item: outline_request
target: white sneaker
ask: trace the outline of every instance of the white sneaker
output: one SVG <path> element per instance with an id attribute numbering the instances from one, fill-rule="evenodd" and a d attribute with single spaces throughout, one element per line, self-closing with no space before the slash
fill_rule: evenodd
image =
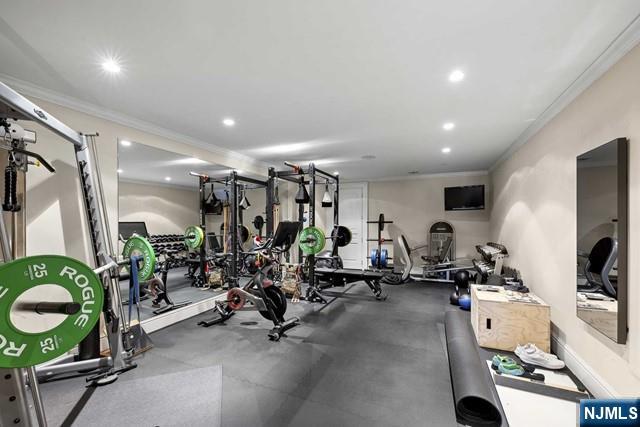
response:
<path id="1" fill-rule="evenodd" d="M 520 354 L 518 353 L 527 352 L 540 352 L 544 353 L 544 352 L 538 348 L 537 347 L 536 345 L 532 343 L 528 343 L 528 344 L 521 346 L 522 345 L 517 345 L 515 352 L 515 354 L 519 356 Z M 545 353 L 549 356 L 557 359 L 559 358 L 555 355 L 550 353 Z"/>
<path id="2" fill-rule="evenodd" d="M 518 345 L 514 353 L 520 358 L 522 362 L 543 367 L 549 369 L 561 369 L 565 367 L 565 363 L 557 358 L 557 356 L 545 352 L 541 350 L 534 344 L 529 343 L 523 346 Z"/>

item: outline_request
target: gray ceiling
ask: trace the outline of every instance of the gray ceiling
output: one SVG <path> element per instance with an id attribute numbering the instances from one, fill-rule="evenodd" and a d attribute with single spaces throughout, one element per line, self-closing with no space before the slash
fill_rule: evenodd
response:
<path id="1" fill-rule="evenodd" d="M 275 164 L 285 159 L 303 161 L 318 160 L 326 170 L 338 170 L 346 178 L 369 178 L 404 175 L 409 171 L 433 173 L 488 169 L 530 124 L 593 62 L 640 11 L 639 0 L 487 0 L 425 1 L 345 0 L 311 1 L 185 0 L 178 3 L 159 0 L 3 1 L 0 22 L 0 73 L 222 147 Z M 106 76 L 99 66 L 105 56 L 119 56 L 124 70 L 119 76 Z M 463 68 L 467 78 L 457 85 L 446 80 L 453 68 Z M 231 129 L 220 124 L 223 117 L 233 117 L 238 123 Z M 457 123 L 454 131 L 444 132 L 441 125 L 448 120 Z M 451 154 L 440 153 L 444 146 L 452 148 Z M 372 160 L 362 160 L 363 155 L 377 156 Z"/>

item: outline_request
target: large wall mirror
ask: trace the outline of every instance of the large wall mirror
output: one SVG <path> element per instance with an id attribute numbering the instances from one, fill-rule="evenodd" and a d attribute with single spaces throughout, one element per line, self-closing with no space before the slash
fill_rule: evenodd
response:
<path id="1" fill-rule="evenodd" d="M 583 154 L 577 157 L 577 313 L 578 317 L 603 334 L 618 343 L 625 343 L 627 335 L 627 295 L 628 203 L 628 139 L 618 138 Z"/>
<path id="2" fill-rule="evenodd" d="M 229 169 L 223 166 L 211 164 L 201 160 L 156 148 L 134 141 L 120 140 L 118 150 L 118 171 L 119 253 L 123 251 L 124 243 L 135 233 L 147 238 L 153 245 L 157 263 L 154 280 L 140 282 L 141 300 L 139 305 L 140 321 L 147 321 L 174 312 L 179 309 L 214 297 L 222 291 L 196 282 L 199 275 L 197 269 L 199 265 L 198 251 L 185 248 L 182 238 L 187 227 L 201 224 L 200 207 L 199 179 L 188 173 L 193 172 L 215 176 L 228 174 Z M 204 244 L 207 251 L 218 251 L 222 242 L 216 232 L 223 218 L 220 211 L 215 215 L 206 215 L 207 220 Z M 124 305 L 128 305 L 130 293 L 130 281 L 127 274 L 123 272 L 120 282 Z M 216 193 L 220 200 L 224 199 L 225 189 L 219 189 Z"/>

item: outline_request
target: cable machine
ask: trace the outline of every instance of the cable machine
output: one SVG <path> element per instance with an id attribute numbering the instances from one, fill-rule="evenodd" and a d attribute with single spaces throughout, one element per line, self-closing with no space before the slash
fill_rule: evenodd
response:
<path id="1" fill-rule="evenodd" d="M 27 390 L 24 377 L 28 378 L 39 426 L 46 426 L 46 419 L 38 386 L 38 377 L 47 377 L 67 372 L 94 371 L 100 369 L 99 373 L 86 379 L 96 384 L 105 384 L 116 380 L 118 374 L 135 367 L 122 351 L 124 328 L 120 320 L 125 318 L 122 305 L 118 280 L 118 264 L 115 260 L 97 156 L 95 135 L 82 134 L 73 130 L 45 111 L 5 85 L 0 82 L 0 116 L 4 129 L 3 142 L 13 144 L 11 129 L 15 121 L 22 120 L 32 121 L 48 129 L 73 145 L 82 191 L 82 200 L 88 226 L 95 274 L 99 276 L 104 292 L 104 303 L 102 307 L 110 352 L 109 356 L 100 356 L 100 331 L 98 322 L 80 343 L 78 357 L 70 356 L 55 364 L 37 369 L 33 366 L 26 368 L 0 368 L 0 425 L 19 425 L 32 426 L 33 422 L 26 398 Z M 8 264 L 15 258 L 24 256 L 24 237 L 26 233 L 26 223 L 18 220 L 17 211 L 12 211 L 12 237 L 10 237 L 4 219 L 0 223 L 4 266 Z M 24 173 L 20 179 L 15 173 L 6 174 L 9 188 L 21 180 L 24 189 Z M 11 145 L 10 150 L 19 153 L 23 148 Z"/>

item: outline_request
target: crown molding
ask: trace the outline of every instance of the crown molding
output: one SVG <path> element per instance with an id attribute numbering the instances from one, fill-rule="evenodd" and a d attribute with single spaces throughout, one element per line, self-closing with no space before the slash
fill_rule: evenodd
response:
<path id="1" fill-rule="evenodd" d="M 340 182 L 343 183 L 374 182 L 401 181 L 412 180 L 416 180 L 436 178 L 458 177 L 477 176 L 487 176 L 490 172 L 486 170 L 482 170 L 478 171 L 474 171 L 454 172 L 444 173 L 422 174 L 398 176 L 364 179 L 341 179 Z"/>
<path id="2" fill-rule="evenodd" d="M 23 95 L 36 98 L 64 107 L 141 131 L 205 150 L 209 152 L 248 163 L 260 169 L 268 169 L 268 164 L 246 155 L 182 134 L 173 131 L 142 120 L 136 119 L 121 113 L 98 106 L 39 86 L 2 73 L 0 73 L 0 80 Z"/>
<path id="3" fill-rule="evenodd" d="M 640 13 L 631 22 L 607 47 L 537 118 L 522 132 L 510 146 L 488 170 L 493 171 L 503 162 L 510 157 L 544 127 L 582 93 L 631 50 L 640 43 Z"/>
<path id="4" fill-rule="evenodd" d="M 197 185 L 190 186 L 174 183 L 161 182 L 153 181 L 147 181 L 139 179 L 121 177 L 123 176 L 118 175 L 118 182 L 123 183 L 155 187 L 159 187 L 176 190 L 182 190 L 191 191 L 197 193 L 198 191 Z"/>

